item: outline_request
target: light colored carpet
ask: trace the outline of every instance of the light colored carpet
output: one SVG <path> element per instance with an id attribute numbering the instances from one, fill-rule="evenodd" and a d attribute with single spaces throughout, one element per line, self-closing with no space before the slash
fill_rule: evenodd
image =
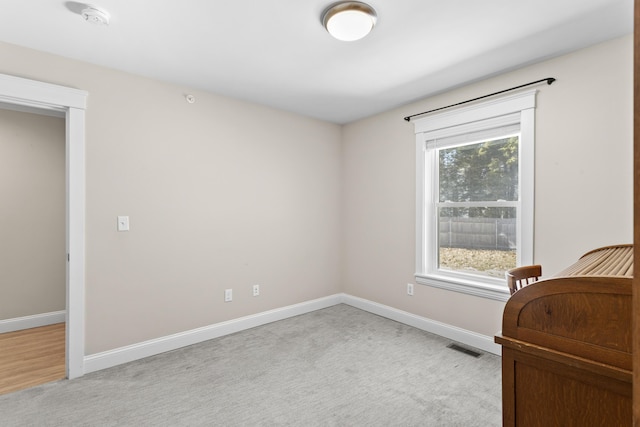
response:
<path id="1" fill-rule="evenodd" d="M 476 358 L 446 347 L 451 341 L 346 305 L 332 307 L 94 373 L 72 381 L 65 380 L 6 395 L 0 396 L 0 426 L 473 426 L 499 426 L 501 422 L 500 357 L 485 353 Z"/>

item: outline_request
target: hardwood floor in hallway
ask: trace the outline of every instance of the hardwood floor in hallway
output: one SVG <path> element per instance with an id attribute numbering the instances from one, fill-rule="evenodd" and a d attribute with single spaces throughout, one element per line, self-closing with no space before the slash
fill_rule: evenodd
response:
<path id="1" fill-rule="evenodd" d="M 41 327 L 0 334 L 0 394 L 4 394 L 49 382 L 65 378 L 65 322 Z"/>

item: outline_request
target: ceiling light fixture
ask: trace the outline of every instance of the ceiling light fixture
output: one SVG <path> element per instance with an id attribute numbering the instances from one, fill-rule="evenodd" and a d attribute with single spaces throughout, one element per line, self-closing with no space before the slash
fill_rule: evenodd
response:
<path id="1" fill-rule="evenodd" d="M 81 11 L 81 16 L 87 21 L 93 24 L 97 25 L 101 25 L 108 26 L 110 17 L 109 13 L 104 10 L 91 5 L 86 5 L 88 6 Z"/>
<path id="2" fill-rule="evenodd" d="M 344 1 L 332 5 L 323 12 L 322 19 L 323 25 L 326 29 L 334 38 L 344 41 L 353 41 L 358 40 L 368 35 L 375 25 L 377 20 L 377 15 L 375 10 L 370 6 L 364 3 L 355 1 Z"/>

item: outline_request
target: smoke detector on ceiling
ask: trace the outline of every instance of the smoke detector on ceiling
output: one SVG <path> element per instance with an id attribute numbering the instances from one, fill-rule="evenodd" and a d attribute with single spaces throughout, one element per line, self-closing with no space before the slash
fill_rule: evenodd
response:
<path id="1" fill-rule="evenodd" d="M 88 6 L 81 11 L 81 16 L 87 21 L 93 24 L 98 25 L 108 25 L 110 17 L 109 13 L 104 10 L 97 7 L 90 5 L 86 5 Z"/>

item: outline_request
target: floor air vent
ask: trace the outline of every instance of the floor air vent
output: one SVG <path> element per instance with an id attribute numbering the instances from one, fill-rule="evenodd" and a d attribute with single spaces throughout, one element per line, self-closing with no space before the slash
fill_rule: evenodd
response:
<path id="1" fill-rule="evenodd" d="M 466 354 L 477 358 L 481 356 L 481 353 L 479 353 L 475 351 L 469 349 L 453 343 L 446 346 L 449 348 Z"/>

